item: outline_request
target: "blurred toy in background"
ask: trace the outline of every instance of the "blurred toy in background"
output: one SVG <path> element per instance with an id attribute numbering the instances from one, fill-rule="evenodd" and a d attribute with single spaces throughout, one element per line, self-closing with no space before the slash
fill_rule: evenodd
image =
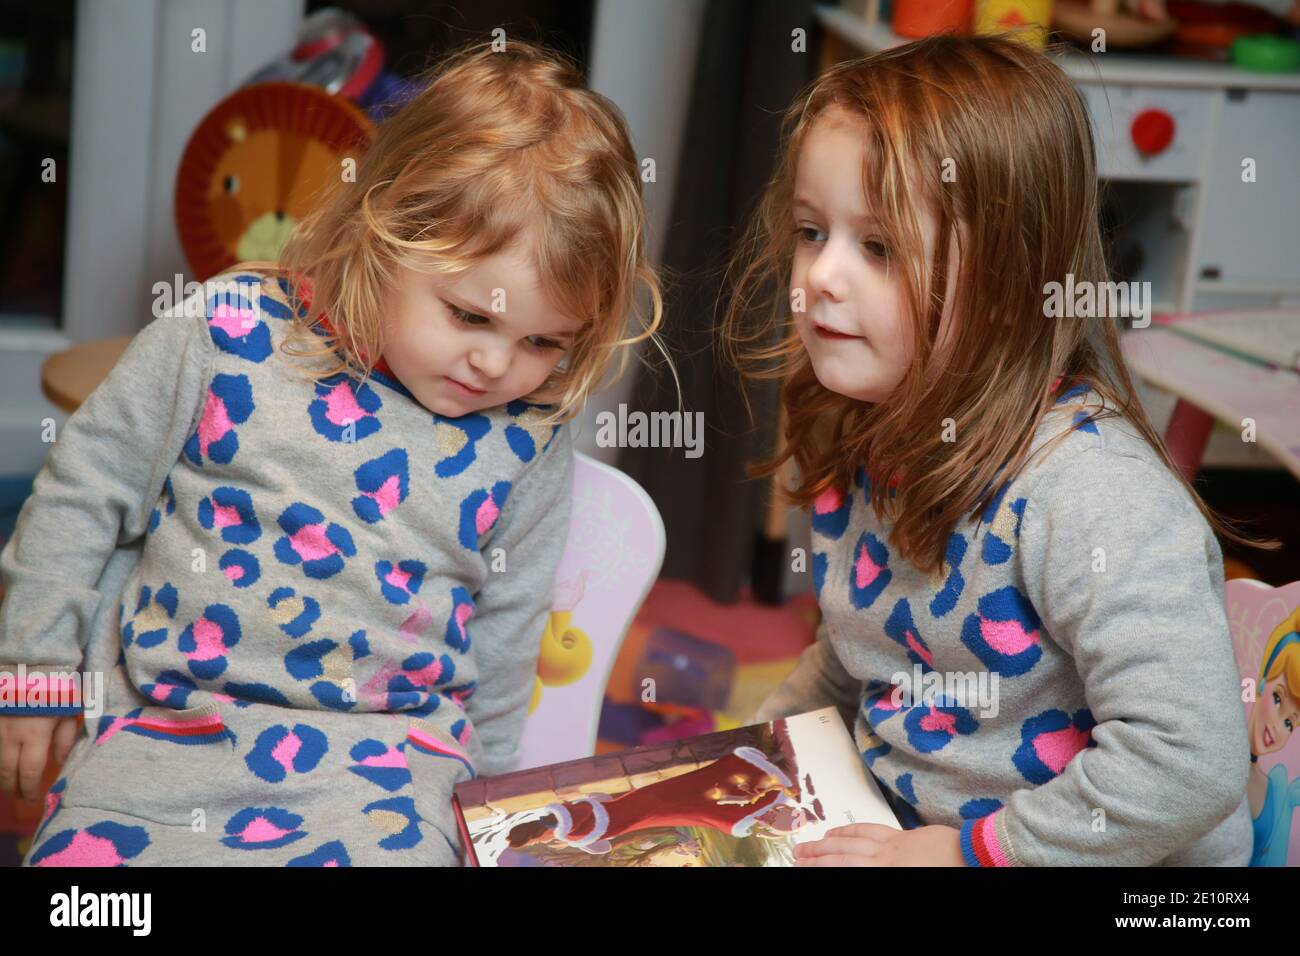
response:
<path id="1" fill-rule="evenodd" d="M 201 122 L 184 149 L 177 179 L 175 199 L 176 222 L 183 249 L 196 278 L 202 281 L 246 259 L 276 259 L 297 222 L 316 205 L 324 191 L 347 173 L 346 160 L 359 161 L 373 138 L 373 124 L 356 106 L 316 88 L 296 83 L 266 83 L 240 89 L 219 103 Z"/>
<path id="2" fill-rule="evenodd" d="M 629 745 L 653 744 L 731 728 L 740 724 L 725 715 L 733 690 L 737 669 L 736 657 L 730 649 L 671 628 L 657 627 L 650 634 L 633 670 L 635 686 L 629 689 L 635 704 L 618 703 L 607 699 L 601 716 L 599 737 Z"/>
<path id="3" fill-rule="evenodd" d="M 920 38 L 944 32 L 960 34 L 969 33 L 971 16 L 972 0 L 893 0 L 891 25 L 894 32 L 905 38 Z"/>
<path id="4" fill-rule="evenodd" d="M 200 122 L 183 151 L 174 198 L 177 227 L 185 255 L 197 279 L 204 280 L 246 259 L 276 259 L 297 222 L 317 204 L 326 189 L 349 174 L 373 140 L 375 125 L 415 95 L 419 85 L 383 71 L 384 55 L 381 44 L 354 16 L 334 8 L 324 8 L 305 20 L 293 50 L 252 74 L 241 87 L 217 104 Z"/>
<path id="5" fill-rule="evenodd" d="M 582 600 L 589 572 L 584 570 L 575 579 L 557 582 L 551 611 L 546 620 L 541 638 L 533 693 L 529 706 L 529 713 L 534 712 L 541 700 L 544 687 L 564 686 L 576 682 L 590 671 L 593 658 L 593 646 L 590 638 L 584 630 L 572 625 L 573 611 Z"/>
<path id="6" fill-rule="evenodd" d="M 1098 38 L 1093 31 L 1102 30 L 1106 49 L 1140 48 L 1153 45 L 1167 39 L 1177 27 L 1177 22 L 1167 18 L 1150 19 L 1122 9 L 1118 0 L 1060 0 L 1053 11 L 1053 26 L 1067 37 L 1089 46 Z"/>
<path id="7" fill-rule="evenodd" d="M 978 35 L 1010 33 L 1012 37 L 1029 46 L 1039 49 L 1045 48 L 1048 27 L 1051 22 L 1053 5 L 1052 0 L 977 0 L 972 23 L 972 32 Z"/>
<path id="8" fill-rule="evenodd" d="M 736 667 L 734 654 L 727 648 L 670 628 L 658 627 L 651 633 L 636 671 L 644 689 L 646 680 L 653 681 L 654 694 L 653 701 L 713 710 L 725 709 L 731 693 Z"/>
<path id="9" fill-rule="evenodd" d="M 351 101 L 363 109 L 374 123 L 378 123 L 402 105 L 418 91 L 418 85 L 384 69 L 385 54 L 382 45 L 357 18 L 338 8 L 322 8 L 307 18 L 300 29 L 296 45 L 289 53 L 255 72 L 243 85 L 270 82 L 297 82 L 319 87 L 327 93 Z"/>

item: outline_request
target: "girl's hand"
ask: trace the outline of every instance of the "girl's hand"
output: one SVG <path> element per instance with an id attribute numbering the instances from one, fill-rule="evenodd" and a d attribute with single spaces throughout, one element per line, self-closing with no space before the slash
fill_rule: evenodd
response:
<path id="1" fill-rule="evenodd" d="M 60 763 L 64 762 L 77 739 L 78 727 L 76 718 L 68 716 L 0 716 L 0 792 L 12 793 L 25 800 L 36 800 L 40 795 L 41 781 L 53 740 L 55 760 Z"/>
<path id="2" fill-rule="evenodd" d="M 796 866 L 964 866 L 965 862 L 960 849 L 960 833 L 956 828 L 940 825 L 930 825 L 902 831 L 880 824 L 853 824 L 831 829 L 822 840 L 795 845 L 794 852 Z"/>

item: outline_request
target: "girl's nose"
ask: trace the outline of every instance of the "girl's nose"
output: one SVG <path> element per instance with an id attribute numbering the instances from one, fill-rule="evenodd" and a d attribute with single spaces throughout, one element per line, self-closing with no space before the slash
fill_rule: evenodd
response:
<path id="1" fill-rule="evenodd" d="M 810 298 L 826 297 L 834 301 L 841 301 L 847 293 L 842 267 L 836 250 L 827 243 L 808 269 L 808 279 Z"/>
<path id="2" fill-rule="evenodd" d="M 471 352 L 469 358 L 471 365 L 485 378 L 494 380 L 502 376 L 508 367 L 509 361 L 509 356 L 506 348 L 495 346 L 480 346 Z"/>

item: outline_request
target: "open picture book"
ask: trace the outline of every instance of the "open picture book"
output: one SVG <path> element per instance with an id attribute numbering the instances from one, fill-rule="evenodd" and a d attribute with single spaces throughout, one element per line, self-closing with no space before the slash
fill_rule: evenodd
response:
<path id="1" fill-rule="evenodd" d="M 832 828 L 854 823 L 875 823 L 900 828 L 894 813 L 866 768 L 836 708 L 831 707 L 766 723 L 464 782 L 456 787 L 453 801 L 469 866 L 792 866 L 794 844 L 821 839 Z"/>

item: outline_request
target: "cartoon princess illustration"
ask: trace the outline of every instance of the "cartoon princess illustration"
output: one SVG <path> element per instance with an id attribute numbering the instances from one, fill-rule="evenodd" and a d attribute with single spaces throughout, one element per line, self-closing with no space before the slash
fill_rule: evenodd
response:
<path id="1" fill-rule="evenodd" d="M 1288 781 L 1288 768 L 1285 763 L 1276 763 L 1266 774 L 1259 766 L 1259 756 L 1281 750 L 1288 743 L 1300 717 L 1300 609 L 1296 609 L 1273 630 L 1264 648 L 1259 683 L 1261 691 L 1247 719 L 1252 765 L 1247 791 L 1253 822 L 1253 851 L 1249 866 L 1286 866 L 1293 815 L 1300 802 L 1300 778 Z"/>

